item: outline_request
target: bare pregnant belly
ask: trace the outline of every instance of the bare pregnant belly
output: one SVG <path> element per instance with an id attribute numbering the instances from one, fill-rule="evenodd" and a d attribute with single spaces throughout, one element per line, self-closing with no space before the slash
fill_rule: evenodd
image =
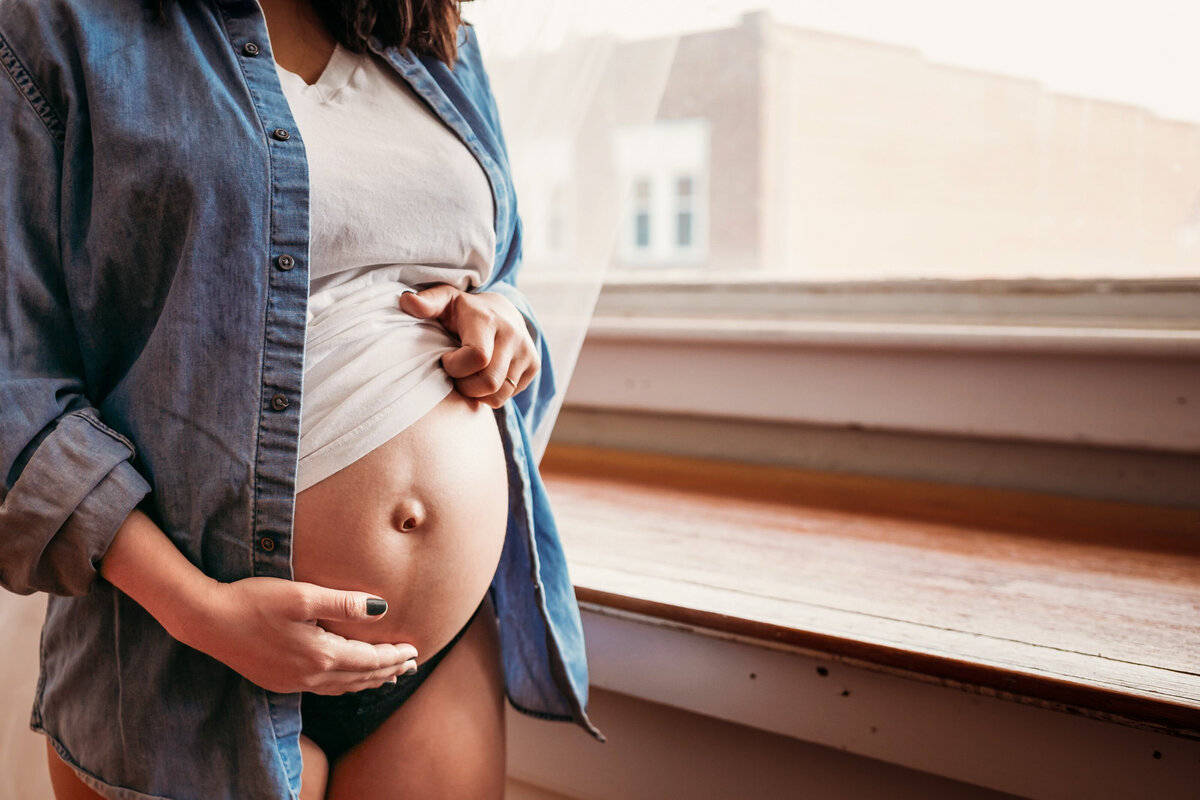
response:
<path id="1" fill-rule="evenodd" d="M 371 642 L 411 643 L 418 649 L 418 665 L 436 653 L 463 627 L 486 592 L 497 567 L 505 535 L 508 501 L 506 462 L 494 410 L 453 390 L 429 413 L 368 455 L 297 495 L 294 519 L 293 570 L 294 579 L 338 589 L 364 591 L 387 600 L 389 608 L 382 620 L 366 623 L 326 623 L 326 628 L 343 636 Z"/>

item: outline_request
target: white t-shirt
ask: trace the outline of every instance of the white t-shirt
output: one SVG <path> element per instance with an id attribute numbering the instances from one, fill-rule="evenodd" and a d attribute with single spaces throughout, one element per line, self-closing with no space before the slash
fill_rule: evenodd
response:
<path id="1" fill-rule="evenodd" d="M 435 321 L 417 319 L 398 309 L 397 298 L 402 291 L 445 282 L 463 290 L 482 285 L 493 269 L 495 246 L 493 197 L 487 176 L 473 154 L 397 73 L 372 53 L 356 54 L 339 44 L 320 78 L 312 85 L 277 65 L 280 80 L 306 149 L 310 179 L 310 277 L 297 492 L 319 482 L 380 446 L 429 411 L 454 388 L 452 380 L 439 365 L 441 356 L 458 348 L 458 340 Z"/>

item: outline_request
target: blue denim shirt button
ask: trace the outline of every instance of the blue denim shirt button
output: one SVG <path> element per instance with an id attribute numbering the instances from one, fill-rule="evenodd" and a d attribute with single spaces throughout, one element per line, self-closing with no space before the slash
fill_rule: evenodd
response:
<path id="1" fill-rule="evenodd" d="M 290 133 L 285 129 L 279 128 L 273 129 L 272 135 L 276 140 L 285 141 L 290 139 Z"/>
<path id="2" fill-rule="evenodd" d="M 277 411 L 281 411 L 287 408 L 290 404 L 289 400 L 285 395 L 277 394 L 271 398 L 271 407 Z"/>
<path id="3" fill-rule="evenodd" d="M 283 270 L 290 270 L 295 265 L 295 261 L 293 257 L 287 254 L 281 254 L 276 260 L 277 266 Z"/>
<path id="4" fill-rule="evenodd" d="M 251 57 L 257 56 L 260 51 L 260 47 L 253 41 L 244 43 L 242 50 L 245 55 Z"/>
<path id="5" fill-rule="evenodd" d="M 269 552 L 274 550 L 276 546 L 275 540 L 271 537 L 267 536 L 262 538 L 260 541 L 260 545 L 262 549 Z"/>

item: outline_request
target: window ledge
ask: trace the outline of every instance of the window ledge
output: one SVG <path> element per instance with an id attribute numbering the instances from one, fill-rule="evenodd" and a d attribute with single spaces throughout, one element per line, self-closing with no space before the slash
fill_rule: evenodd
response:
<path id="1" fill-rule="evenodd" d="M 862 347 L 896 349 L 924 349 L 948 351 L 989 351 L 1200 359 L 1200 330 L 1178 329 L 964 323 L 933 323 L 784 319 L 595 316 L 591 321 L 587 338 L 597 341 L 637 341 L 752 344 L 775 346 Z"/>
<path id="2" fill-rule="evenodd" d="M 1200 512 L 1027 493 L 823 473 L 551 444 L 542 465 L 581 602 L 658 619 L 667 625 L 693 626 L 774 647 L 821 653 L 864 666 L 1169 735 L 1200 740 L 1200 672 L 1193 656 L 1200 648 Z"/>

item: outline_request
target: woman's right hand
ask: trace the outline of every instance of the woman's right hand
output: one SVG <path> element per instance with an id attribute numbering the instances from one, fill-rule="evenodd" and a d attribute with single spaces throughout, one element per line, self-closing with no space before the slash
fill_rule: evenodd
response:
<path id="1" fill-rule="evenodd" d="M 415 667 L 416 649 L 410 644 L 372 644 L 343 638 L 318 626 L 320 620 L 375 620 L 384 615 L 367 613 L 368 593 L 332 589 L 278 578 L 253 577 L 226 583 L 213 580 L 188 561 L 155 523 L 142 511 L 135 509 L 121 526 L 98 567 L 103 577 L 146 609 L 176 639 L 219 660 L 259 686 L 274 692 L 289 693 L 305 691 L 321 694 L 337 694 L 380 686 Z"/>
<path id="2" fill-rule="evenodd" d="M 368 614 L 368 600 L 382 601 L 366 593 L 331 589 L 312 584 L 267 577 L 252 577 L 228 583 L 218 583 L 168 631 L 182 642 L 221 661 L 252 682 L 270 691 L 286 693 L 303 691 L 331 695 L 377 687 L 394 681 L 397 675 L 416 670 L 416 648 L 409 644 L 375 644 L 343 638 L 320 627 L 321 620 L 368 621 L 380 619 L 384 613 Z"/>

